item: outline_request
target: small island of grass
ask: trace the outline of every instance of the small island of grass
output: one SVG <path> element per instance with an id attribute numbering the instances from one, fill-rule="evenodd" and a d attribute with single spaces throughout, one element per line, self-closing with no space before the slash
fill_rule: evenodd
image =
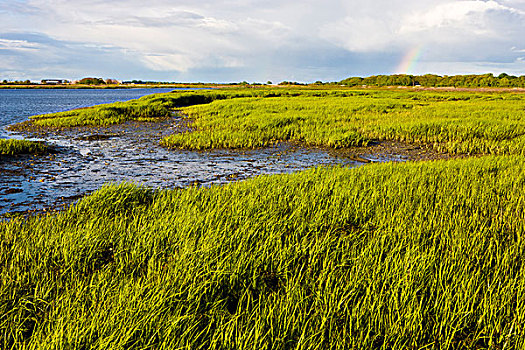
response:
<path id="1" fill-rule="evenodd" d="M 262 88 L 236 88 L 219 90 L 175 91 L 170 93 L 149 95 L 136 100 L 108 104 L 64 112 L 31 117 L 29 121 L 13 126 L 12 130 L 30 130 L 42 128 L 59 128 L 81 126 L 104 126 L 132 121 L 153 121 L 169 117 L 176 113 L 191 121 L 191 131 L 167 136 L 159 142 L 165 147 L 197 150 L 227 148 L 249 148 L 266 147 L 276 142 L 289 141 L 302 143 L 307 146 L 318 146 L 334 148 L 365 146 L 372 142 L 395 141 L 420 145 L 437 151 L 453 154 L 525 154 L 525 120 L 522 113 L 525 106 L 525 94 L 512 92 L 472 91 L 433 91 L 395 90 L 382 88 L 364 89 L 334 87 L 326 89 L 314 88 Z"/>
<path id="2" fill-rule="evenodd" d="M 36 141 L 21 140 L 11 139 L 0 139 L 0 156 L 12 156 L 22 154 L 41 154 L 46 152 L 48 148 L 44 143 Z"/>

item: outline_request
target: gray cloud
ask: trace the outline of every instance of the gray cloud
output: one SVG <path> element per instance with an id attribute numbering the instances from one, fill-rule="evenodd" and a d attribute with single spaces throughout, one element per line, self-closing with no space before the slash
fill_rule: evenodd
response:
<path id="1" fill-rule="evenodd" d="M 377 0 L 369 2 L 354 0 L 301 1 L 275 0 L 197 0 L 152 0 L 147 2 L 135 0 L 118 0 L 110 2 L 99 0 L 0 0 L 0 33 L 0 54 L 4 60 L 0 75 L 32 74 L 35 79 L 51 70 L 54 74 L 82 76 L 90 72 L 105 76 L 149 79 L 201 81 L 331 80 L 341 79 L 348 75 L 363 75 L 396 72 L 406 53 L 417 48 L 421 51 L 420 61 L 412 67 L 411 73 L 465 73 L 483 71 L 522 73 L 525 67 L 525 40 L 522 34 L 525 29 L 525 0 Z M 33 33 L 26 33 L 26 28 L 32 28 Z"/>
<path id="2" fill-rule="evenodd" d="M 122 70 L 135 74 L 143 73 L 143 67 L 135 62 L 134 57 L 126 57 L 121 48 L 57 40 L 41 34 L 29 33 L 0 33 L 0 78 L 25 79 L 38 79 L 49 77 L 79 78 L 85 76 L 119 77 Z M 2 43 L 7 50 L 2 49 Z"/>

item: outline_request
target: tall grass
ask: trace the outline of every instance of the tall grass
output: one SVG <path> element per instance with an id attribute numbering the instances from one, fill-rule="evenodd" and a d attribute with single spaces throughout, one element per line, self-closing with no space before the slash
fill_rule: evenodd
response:
<path id="1" fill-rule="evenodd" d="M 31 129 L 41 127 L 64 127 L 87 126 L 105 126 L 123 123 L 130 120 L 145 121 L 151 121 L 170 116 L 176 108 L 184 106 L 193 105 L 211 102 L 216 99 L 223 99 L 258 95 L 265 92 L 259 92 L 248 89 L 243 90 L 223 91 L 206 91 L 198 92 L 174 91 L 170 93 L 147 95 L 135 100 L 124 102 L 118 102 L 56 113 L 32 116 L 28 122 L 21 123 L 12 127 L 13 130 L 22 129 Z"/>
<path id="2" fill-rule="evenodd" d="M 258 178 L 222 186 L 157 192 L 132 185 L 108 185 L 64 212 L 50 216 L 0 223 L 0 347 L 39 348 L 169 349 L 188 348 L 225 349 L 320 349 L 491 348 L 520 349 L 525 347 L 525 244 L 525 162 L 522 157 L 488 157 L 464 160 L 398 164 L 376 164 L 356 169 L 321 168 L 299 173 Z"/>
<path id="3" fill-rule="evenodd" d="M 525 120 L 523 116 L 525 105 L 525 95 L 507 92 L 444 92 L 381 90 L 369 90 L 269 88 L 249 89 L 239 89 L 187 91 L 152 95 L 128 102 L 121 102 L 65 112 L 32 117 L 30 121 L 14 127 L 19 129 L 41 127 L 68 127 L 84 125 L 108 125 L 133 120 L 153 120 L 167 117 L 177 111 L 194 121 L 191 132 L 171 135 L 160 141 L 163 146 L 191 149 L 232 148 L 251 148 L 267 146 L 278 141 L 299 141 L 309 145 L 326 146 L 336 148 L 367 145 L 372 141 L 391 140 L 422 144 L 440 151 L 452 153 L 511 154 L 525 154 Z"/>
<path id="4" fill-rule="evenodd" d="M 525 105 L 525 95 L 486 93 L 461 93 L 449 92 L 441 93 L 419 92 L 375 91 L 360 94 L 336 90 L 319 92 L 305 90 L 298 96 L 287 96 L 272 98 L 244 98 L 215 101 L 209 104 L 183 108 L 182 113 L 195 120 L 193 133 L 173 134 L 162 141 L 165 146 L 195 149 L 218 148 L 246 148 L 266 146 L 277 140 L 291 140 L 303 142 L 309 145 L 326 146 L 336 148 L 365 145 L 374 140 L 392 140 L 423 144 L 440 151 L 456 153 L 511 154 L 525 154 L 525 120 L 523 112 Z"/>
<path id="5" fill-rule="evenodd" d="M 0 156 L 10 156 L 20 154 L 34 154 L 43 153 L 47 150 L 47 146 L 40 142 L 24 140 L 6 139 L 0 139 Z"/>

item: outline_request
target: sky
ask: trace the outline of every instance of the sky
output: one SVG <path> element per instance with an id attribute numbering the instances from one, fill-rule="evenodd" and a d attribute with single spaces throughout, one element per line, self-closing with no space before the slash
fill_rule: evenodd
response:
<path id="1" fill-rule="evenodd" d="M 487 73 L 525 75 L 525 0 L 260 0 L 0 0 L 0 79 L 17 80 L 53 78 L 78 79 L 84 77 L 190 82 L 226 82 L 339 81 L 347 77 L 397 73 L 418 74 L 432 73 L 442 75 Z"/>

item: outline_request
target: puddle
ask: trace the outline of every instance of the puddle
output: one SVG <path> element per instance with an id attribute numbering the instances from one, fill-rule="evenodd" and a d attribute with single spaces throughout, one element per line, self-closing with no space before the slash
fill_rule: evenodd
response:
<path id="1" fill-rule="evenodd" d="M 203 152 L 165 149 L 158 144 L 162 137 L 184 129 L 183 121 L 175 117 L 156 123 L 143 123 L 133 122 L 105 128 L 78 128 L 44 135 L 44 139 L 56 148 L 56 153 L 43 156 L 23 156 L 0 160 L 0 215 L 8 213 L 39 211 L 45 208 L 58 208 L 75 200 L 99 188 L 106 183 L 132 182 L 154 188 L 173 188 L 193 185 L 206 186 L 236 181 L 263 174 L 289 173 L 315 166 L 340 164 L 347 166 L 357 166 L 363 163 L 324 149 L 308 148 L 299 148 L 290 144 L 282 143 L 269 148 L 239 151 L 235 150 L 218 150 Z M 378 157 L 375 161 L 397 160 Z"/>

